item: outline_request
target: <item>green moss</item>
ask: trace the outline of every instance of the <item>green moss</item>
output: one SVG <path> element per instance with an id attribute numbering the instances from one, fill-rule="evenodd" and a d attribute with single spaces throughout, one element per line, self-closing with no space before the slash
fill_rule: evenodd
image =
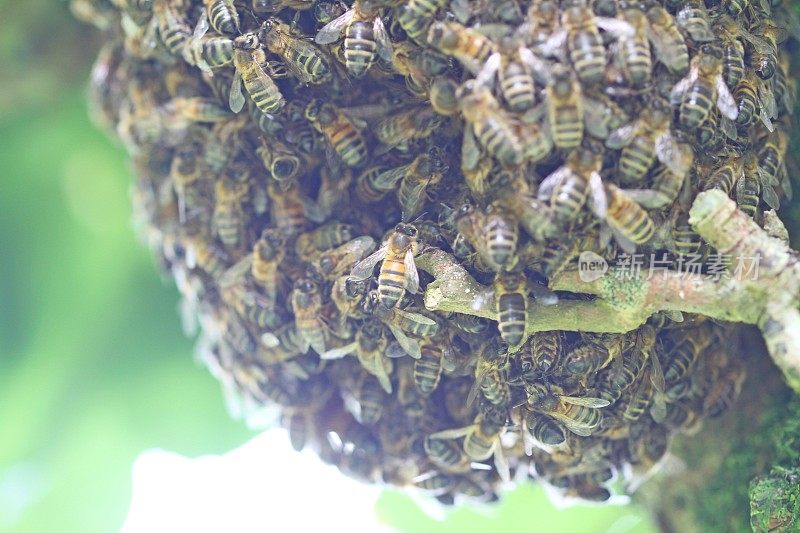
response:
<path id="1" fill-rule="evenodd" d="M 759 421 L 742 421 L 740 427 L 748 426 L 754 422 L 758 423 L 758 430 L 747 432 L 731 447 L 731 451 L 723 461 L 719 469 L 706 485 L 701 495 L 692 503 L 694 514 L 701 531 L 745 532 L 751 530 L 751 524 L 746 512 L 753 504 L 752 527 L 758 531 L 773 531 L 769 529 L 757 529 L 756 522 L 760 526 L 778 516 L 782 517 L 793 516 L 795 529 L 786 529 L 778 531 L 796 531 L 800 524 L 798 510 L 800 503 L 800 489 L 797 485 L 800 475 L 791 478 L 781 474 L 790 471 L 800 474 L 800 399 L 793 397 L 787 392 L 774 399 Z M 768 473 L 771 475 L 753 480 Z M 794 487 L 789 479 L 795 480 Z"/>
<path id="2" fill-rule="evenodd" d="M 751 482 L 749 491 L 751 510 L 751 525 L 754 532 L 792 532 L 800 529 L 800 469 L 786 469 L 778 467 L 773 469 L 768 476 L 758 477 Z"/>

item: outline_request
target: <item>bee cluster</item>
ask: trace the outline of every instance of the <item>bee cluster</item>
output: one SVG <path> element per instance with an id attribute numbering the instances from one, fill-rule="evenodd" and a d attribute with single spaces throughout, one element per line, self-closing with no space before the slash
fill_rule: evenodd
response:
<path id="1" fill-rule="evenodd" d="M 697 432 L 704 417 L 717 416 L 734 401 L 744 378 L 743 362 L 722 341 L 729 328 L 698 316 L 661 313 L 630 333 L 530 332 L 530 297 L 542 304 L 584 297 L 548 290 L 548 279 L 572 267 L 580 251 L 591 250 L 609 261 L 636 250 L 665 254 L 674 264 L 709 250 L 687 222 L 688 207 L 698 190 L 722 189 L 756 220 L 792 195 L 785 163 L 794 90 L 784 40 L 798 24 L 782 0 L 594 0 L 203 0 L 72 0 L 73 11 L 109 34 L 92 75 L 91 95 L 97 117 L 122 139 L 136 166 L 134 201 L 140 230 L 183 294 L 187 325 L 199 317 L 201 359 L 246 407 L 277 406 L 296 448 L 310 447 L 346 473 L 368 481 L 418 487 L 449 503 L 462 498 L 493 501 L 504 480 L 540 478 L 566 496 L 605 502 L 613 479 L 641 479 L 665 454 L 672 434 Z M 421 258 L 434 249 L 462 267 L 486 288 L 474 296 L 474 306 L 491 305 L 496 322 L 468 312 L 433 312 L 422 299 L 434 277 Z"/>

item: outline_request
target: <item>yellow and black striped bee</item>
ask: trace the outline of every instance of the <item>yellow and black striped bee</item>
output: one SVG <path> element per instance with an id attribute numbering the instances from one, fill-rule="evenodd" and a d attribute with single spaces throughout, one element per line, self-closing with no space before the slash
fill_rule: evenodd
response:
<path id="1" fill-rule="evenodd" d="M 362 370 L 357 379 L 354 391 L 355 396 L 359 405 L 359 421 L 363 424 L 370 426 L 375 425 L 382 417 L 386 400 L 386 394 L 376 377 L 369 373 Z"/>
<path id="2" fill-rule="evenodd" d="M 303 231 L 311 222 L 321 222 L 325 219 L 319 212 L 318 206 L 310 199 L 304 196 L 296 182 L 292 181 L 287 185 L 280 184 L 276 181 L 268 181 L 267 186 L 267 195 L 271 201 L 270 212 L 275 227 L 286 236 L 293 236 Z"/>
<path id="3" fill-rule="evenodd" d="M 423 444 L 425 452 L 429 460 L 436 468 L 448 473 L 464 473 L 470 471 L 471 467 L 471 460 L 463 451 L 461 447 L 453 440 L 448 438 L 437 438 L 430 435 L 425 437 Z"/>
<path id="4" fill-rule="evenodd" d="M 230 109 L 237 113 L 244 107 L 245 101 L 241 86 L 244 86 L 258 110 L 265 114 L 277 113 L 285 106 L 286 102 L 280 90 L 275 83 L 272 76 L 277 76 L 276 71 L 267 60 L 265 52 L 256 32 L 250 32 L 234 38 L 233 45 L 234 51 L 233 60 L 235 71 L 230 94 Z"/>
<path id="5" fill-rule="evenodd" d="M 240 33 L 240 23 L 238 11 L 234 4 L 233 0 L 204 0 L 207 17 L 213 29 L 221 34 L 230 35 L 234 35 Z"/>
<path id="6" fill-rule="evenodd" d="M 382 14 L 386 3 L 382 0 L 356 0 L 351 8 L 343 14 L 320 29 L 315 38 L 316 43 L 322 45 L 331 44 L 338 40 L 343 32 L 345 33 L 344 48 L 344 55 L 348 71 L 355 77 L 363 77 L 372 65 L 377 55 L 391 64 L 393 54 L 391 41 L 382 20 Z"/>
<path id="7" fill-rule="evenodd" d="M 777 103 L 772 89 L 751 70 L 746 73 L 732 93 L 738 107 L 738 115 L 735 122 L 742 127 L 748 125 L 759 118 L 767 129 L 773 129 L 772 118 L 777 117 Z"/>
<path id="8" fill-rule="evenodd" d="M 689 59 L 688 48 L 673 16 L 660 4 L 653 2 L 646 14 L 651 29 L 648 34 L 658 60 L 668 68 L 673 74 L 684 74 L 689 67 Z"/>
<path id="9" fill-rule="evenodd" d="M 356 334 L 355 342 L 320 354 L 323 359 L 337 359 L 351 353 L 355 354 L 362 368 L 367 372 L 376 377 L 384 391 L 388 394 L 392 394 L 392 385 L 390 377 L 394 368 L 390 359 L 386 356 L 389 340 L 382 323 L 376 319 L 369 319 L 364 322 Z"/>
<path id="10" fill-rule="evenodd" d="M 562 444 L 566 441 L 566 436 L 563 428 L 558 422 L 547 416 L 531 410 L 526 410 L 525 415 L 525 421 L 528 432 L 537 442 L 545 446 L 558 446 Z"/>
<path id="11" fill-rule="evenodd" d="M 516 253 L 519 239 L 519 229 L 517 221 L 497 206 L 489 206 L 485 216 L 485 243 L 486 257 L 491 268 L 496 271 L 513 268 L 518 260 Z"/>
<path id="12" fill-rule="evenodd" d="M 519 272 L 499 271 L 495 276 L 492 288 L 476 296 L 472 306 L 478 310 L 493 301 L 494 306 L 493 310 L 497 315 L 498 329 L 501 339 L 508 344 L 510 351 L 517 351 L 527 339 L 528 333 L 527 321 L 528 317 L 528 293 L 530 288 L 524 273 Z"/>
<path id="13" fill-rule="evenodd" d="M 405 146 L 409 141 L 424 139 L 429 137 L 442 125 L 442 120 L 429 106 L 419 106 L 395 113 L 377 124 L 374 131 L 376 138 L 385 146 L 391 148 Z"/>
<path id="14" fill-rule="evenodd" d="M 760 78 L 764 80 L 771 79 L 779 67 L 778 56 L 778 43 L 786 37 L 786 30 L 766 20 L 761 20 L 754 27 L 750 28 L 750 32 L 753 37 L 750 41 L 754 48 L 754 50 L 750 58 L 750 64 Z"/>
<path id="15" fill-rule="evenodd" d="M 457 96 L 458 84 L 453 78 L 446 76 L 439 76 L 433 79 L 429 87 L 429 101 L 432 109 L 437 113 L 444 116 L 453 116 L 459 112 L 459 102 Z"/>
<path id="16" fill-rule="evenodd" d="M 709 14 L 703 1 L 701 0 L 689 0 L 682 3 L 675 16 L 676 22 L 680 28 L 684 30 L 695 43 L 709 42 L 715 40 L 715 36 L 711 28 Z"/>
<path id="17" fill-rule="evenodd" d="M 207 74 L 212 75 L 212 70 L 230 64 L 233 60 L 235 52 L 233 40 L 227 36 L 211 35 L 206 35 L 209 28 L 209 22 L 207 17 L 200 17 L 192 36 L 186 41 L 183 51 L 183 56 L 187 63 L 195 65 Z"/>
<path id="18" fill-rule="evenodd" d="M 280 267 L 286 255 L 286 241 L 284 236 L 275 229 L 267 228 L 262 233 L 259 239 L 255 242 L 251 256 L 251 265 L 250 270 L 252 278 L 270 299 L 275 300 L 281 280 Z"/>
<path id="19" fill-rule="evenodd" d="M 532 410 L 549 416 L 561 423 L 570 431 L 581 436 L 588 436 L 599 427 L 603 417 L 600 408 L 608 406 L 609 402 L 600 398 L 567 396 L 562 394 L 562 390 L 558 386 L 539 383 L 526 384 L 526 389 L 528 393 L 528 407 Z"/>
<path id="20" fill-rule="evenodd" d="M 475 368 L 475 379 L 465 401 L 472 406 L 480 391 L 487 401 L 494 405 L 502 406 L 508 404 L 510 392 L 507 382 L 509 363 L 509 354 L 505 344 L 494 339 L 481 345 Z"/>
<path id="21" fill-rule="evenodd" d="M 325 354 L 328 340 L 328 330 L 322 318 L 322 296 L 316 282 L 309 278 L 301 278 L 296 281 L 290 297 L 290 304 L 295 317 L 295 326 L 303 345 L 302 351 L 306 352 L 310 346 L 318 354 Z"/>
<path id="22" fill-rule="evenodd" d="M 433 20 L 436 13 L 448 3 L 446 0 L 409 0 L 408 2 L 396 9 L 396 14 L 397 20 L 410 39 L 420 44 L 424 44 L 428 29 Z"/>
<path id="23" fill-rule="evenodd" d="M 417 294 L 419 287 L 419 278 L 414 257 L 418 250 L 417 236 L 419 231 L 413 225 L 401 223 L 397 225 L 380 249 L 356 264 L 350 274 L 352 278 L 359 280 L 368 278 L 372 275 L 374 267 L 378 262 L 382 262 L 378 279 L 378 291 L 380 303 L 386 307 L 395 307 L 407 290 L 410 294 Z"/>
<path id="24" fill-rule="evenodd" d="M 420 343 L 414 338 L 409 337 L 406 333 L 410 334 L 416 337 L 434 337 L 439 331 L 440 327 L 438 322 L 420 313 L 407 311 L 394 307 L 387 307 L 380 302 L 380 297 L 377 291 L 372 291 L 362 299 L 362 309 L 368 315 L 374 316 L 383 322 L 393 334 L 402 352 L 394 351 L 392 356 L 401 356 L 406 353 L 416 360 L 421 357 Z"/>
<path id="25" fill-rule="evenodd" d="M 146 37 L 151 47 L 155 47 L 155 33 L 172 56 L 180 56 L 187 41 L 191 38 L 192 30 L 177 4 L 169 0 L 154 0 L 152 10 L 153 15 L 147 31 L 150 36 Z"/>
<path id="26" fill-rule="evenodd" d="M 713 106 L 717 106 L 723 116 L 731 120 L 736 120 L 738 116 L 738 110 L 736 102 L 727 86 L 723 77 L 723 59 L 721 50 L 717 47 L 709 44 L 703 44 L 692 59 L 689 74 L 673 87 L 670 98 L 673 104 L 679 105 L 679 122 L 683 128 L 690 129 L 698 128 L 708 117 Z"/>
<path id="27" fill-rule="evenodd" d="M 212 227 L 224 246 L 229 249 L 236 250 L 244 243 L 246 227 L 246 214 L 243 206 L 249 192 L 249 187 L 246 181 L 234 179 L 226 176 L 215 183 L 215 202 L 212 220 Z"/>
<path id="28" fill-rule="evenodd" d="M 439 21 L 430 25 L 427 35 L 427 43 L 445 54 L 454 58 L 462 64 L 466 70 L 475 75 L 481 71 L 486 61 L 496 50 L 493 41 L 485 35 L 474 29 L 466 27 L 456 22 Z"/>
<path id="29" fill-rule="evenodd" d="M 510 110 L 518 112 L 523 112 L 533 107 L 535 103 L 536 93 L 534 72 L 547 68 L 544 62 L 535 56 L 533 52 L 525 46 L 521 46 L 509 37 L 505 37 L 501 49 L 488 57 L 483 67 L 476 77 L 478 82 L 491 87 L 496 75 L 498 79 L 501 93 Z"/>
<path id="30" fill-rule="evenodd" d="M 634 30 L 632 35 L 621 35 L 617 42 L 617 54 L 623 74 L 629 83 L 636 88 L 640 88 L 650 81 L 652 66 L 650 43 L 648 39 L 649 23 L 644 12 L 635 4 L 621 1 L 617 14 L 619 19 L 630 25 Z"/>
<path id="31" fill-rule="evenodd" d="M 739 395 L 746 376 L 745 367 L 740 361 L 731 361 L 716 377 L 713 384 L 710 389 L 703 398 L 702 409 L 703 414 L 713 418 L 719 416 L 730 407 Z"/>
<path id="32" fill-rule="evenodd" d="M 295 241 L 295 251 L 298 257 L 307 262 L 312 262 L 323 252 L 330 250 L 355 239 L 356 228 L 350 224 L 346 224 L 336 221 L 330 221 L 318 227 L 311 231 L 298 235 Z"/>
<path id="33" fill-rule="evenodd" d="M 444 367 L 448 365 L 448 361 L 450 357 L 446 352 L 452 349 L 442 338 L 425 339 L 420 345 L 421 353 L 420 358 L 415 361 L 413 372 L 415 386 L 420 393 L 427 395 L 431 394 L 437 387 L 440 381 Z"/>
<path id="34" fill-rule="evenodd" d="M 249 0 L 250 6 L 255 13 L 271 13 L 278 12 L 284 9 L 292 9 L 298 11 L 304 11 L 314 8 L 316 3 L 314 0 Z"/>
<path id="35" fill-rule="evenodd" d="M 430 435 L 430 439 L 455 439 L 464 437 L 463 450 L 467 457 L 475 461 L 485 461 L 494 455 L 494 464 L 501 479 L 505 481 L 510 480 L 510 469 L 503 453 L 501 437 L 505 431 L 506 415 L 504 407 L 493 406 L 483 410 L 469 426 L 440 431 Z"/>
<path id="36" fill-rule="evenodd" d="M 551 136 L 556 147 L 563 149 L 570 149 L 578 147 L 583 137 L 584 129 L 584 103 L 580 84 L 571 69 L 559 64 L 555 64 L 550 71 L 550 77 L 546 89 L 547 121 Z"/>
<path id="37" fill-rule="evenodd" d="M 290 72 L 302 83 L 311 84 L 320 84 L 330 81 L 332 73 L 328 57 L 314 45 L 303 39 L 292 34 L 292 31 L 288 25 L 276 18 L 271 18 L 262 25 L 259 35 L 263 43 L 270 52 L 282 58 Z"/>
<path id="38" fill-rule="evenodd" d="M 314 98 L 308 105 L 305 111 L 305 115 L 317 131 L 323 134 L 344 164 L 350 167 L 358 167 L 364 164 L 368 155 L 367 144 L 359 128 L 361 124 L 355 119 L 348 116 L 330 102 L 323 102 Z"/>
<path id="39" fill-rule="evenodd" d="M 640 181 L 648 172 L 657 159 L 682 181 L 694 163 L 694 154 L 690 145 L 678 141 L 671 129 L 671 120 L 669 106 L 661 100 L 654 100 L 643 110 L 639 119 L 611 133 L 606 141 L 606 147 L 621 150 L 618 167 L 623 177 L 633 181 Z"/>
<path id="40" fill-rule="evenodd" d="M 611 229 L 617 241 L 623 249 L 629 253 L 633 253 L 637 245 L 645 243 L 651 239 L 655 233 L 655 224 L 646 211 L 621 189 L 612 184 L 606 184 L 606 190 L 608 202 L 605 220 Z"/>
<path id="41" fill-rule="evenodd" d="M 465 144 L 468 135 L 473 137 L 472 143 L 476 140 L 490 155 L 496 158 L 503 166 L 516 166 L 522 161 L 522 144 L 515 131 L 509 115 L 502 109 L 489 88 L 473 80 L 469 80 L 460 87 L 457 93 L 460 103 L 461 111 L 468 125 L 465 129 Z M 471 150 L 472 157 L 480 157 L 480 152 L 476 150 Z M 471 168 L 474 164 L 466 164 Z"/>

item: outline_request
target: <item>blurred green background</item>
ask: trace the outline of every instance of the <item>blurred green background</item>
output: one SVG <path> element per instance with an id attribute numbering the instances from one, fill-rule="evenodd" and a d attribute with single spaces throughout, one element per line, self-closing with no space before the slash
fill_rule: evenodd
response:
<path id="1" fill-rule="evenodd" d="M 243 424 L 228 418 L 218 383 L 192 360 L 193 342 L 183 337 L 176 309 L 178 294 L 170 281 L 159 279 L 150 256 L 133 234 L 129 201 L 130 171 L 121 147 L 91 124 L 84 100 L 85 84 L 100 35 L 72 19 L 65 0 L 0 1 L 0 198 L 0 531 L 37 532 L 49 531 L 106 532 L 120 528 L 130 500 L 130 468 L 137 454 L 155 446 L 190 456 L 226 452 L 253 437 Z M 473 530 L 598 532 L 653 531 L 641 510 L 622 507 L 579 507 L 555 511 L 540 488 L 525 487 L 512 493 L 489 515 L 479 509 L 459 509 L 442 524 L 432 521 L 404 493 L 385 492 L 373 513 L 390 526 L 409 531 L 468 531 Z"/>

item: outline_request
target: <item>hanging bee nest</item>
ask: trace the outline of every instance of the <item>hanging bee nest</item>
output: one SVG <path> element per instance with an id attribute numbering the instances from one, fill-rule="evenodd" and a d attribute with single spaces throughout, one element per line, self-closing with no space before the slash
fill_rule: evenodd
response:
<path id="1" fill-rule="evenodd" d="M 770 239 L 772 254 L 788 254 L 775 211 L 791 194 L 785 162 L 794 91 L 783 43 L 795 20 L 781 0 L 669 1 L 491 0 L 393 0 L 72 0 L 73 11 L 109 34 L 92 75 L 91 96 L 97 118 L 123 141 L 135 164 L 135 220 L 162 267 L 179 284 L 188 323 L 199 317 L 201 358 L 246 412 L 276 406 L 296 448 L 310 447 L 350 476 L 428 491 L 444 502 L 495 499 L 503 481 L 535 477 L 567 497 L 608 501 L 615 478 L 634 486 L 663 458 L 675 433 L 696 433 L 705 418 L 719 416 L 735 399 L 746 376 L 724 320 L 763 324 L 763 315 L 722 287 L 743 282 L 718 262 L 759 248 L 741 235 Z M 768 342 L 785 344 L 772 321 Z"/>

